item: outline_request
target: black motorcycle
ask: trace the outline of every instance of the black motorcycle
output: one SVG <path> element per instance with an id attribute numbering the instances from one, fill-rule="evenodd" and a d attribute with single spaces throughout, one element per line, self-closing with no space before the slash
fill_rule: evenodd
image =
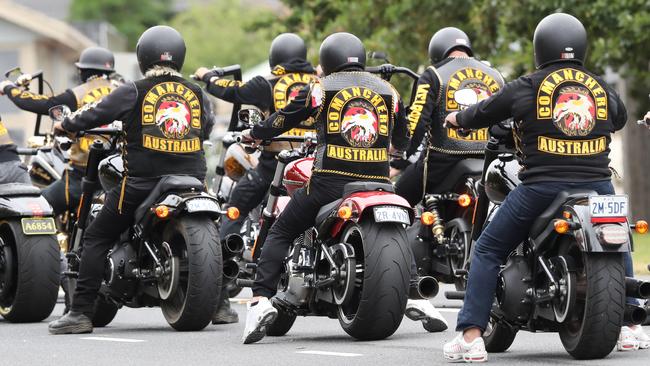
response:
<path id="1" fill-rule="evenodd" d="M 134 225 L 124 232 L 107 255 L 105 276 L 95 307 L 95 312 L 92 320 L 95 327 L 101 327 L 110 323 L 121 305 L 134 308 L 160 306 L 166 320 L 174 329 L 182 331 L 201 330 L 209 324 L 219 300 L 222 278 L 222 251 L 214 221 L 223 214 L 216 199 L 206 193 L 204 183 L 193 177 L 169 175 L 163 177 L 135 212 Z M 81 239 L 86 228 L 100 210 L 103 203 L 102 197 L 95 194 L 100 186 L 107 193 L 124 179 L 123 165 L 120 156 L 106 156 L 109 152 L 114 151 L 121 135 L 121 129 L 99 128 L 77 134 L 77 136 L 94 135 L 112 136 L 109 147 L 97 139 L 90 147 L 88 163 L 82 183 L 82 196 L 76 224 L 71 236 L 71 249 L 67 256 L 69 269 L 65 273 L 73 288 L 78 274 L 80 257 L 83 246 Z M 51 112 L 51 116 L 66 115 L 65 111 Z"/>
<path id="2" fill-rule="evenodd" d="M 534 332 L 558 332 L 566 351 L 577 359 L 593 359 L 606 357 L 615 346 L 624 320 L 638 325 L 646 318 L 643 308 L 625 305 L 625 296 L 647 298 L 650 294 L 650 283 L 624 277 L 623 254 L 632 250 L 631 228 L 648 226 L 642 222 L 630 225 L 627 221 L 627 197 L 619 195 L 599 195 L 592 190 L 577 189 L 561 192 L 535 222 L 528 236 L 509 256 L 500 271 L 495 300 L 489 324 L 483 335 L 487 352 L 503 352 L 511 346 L 519 329 Z M 477 198 L 471 239 L 477 240 L 505 198 L 520 182 L 517 176 L 520 166 L 513 153 L 503 152 L 513 146 L 511 127 L 508 123 L 501 123 L 490 128 L 490 138 L 486 147 L 483 173 L 474 193 Z"/>

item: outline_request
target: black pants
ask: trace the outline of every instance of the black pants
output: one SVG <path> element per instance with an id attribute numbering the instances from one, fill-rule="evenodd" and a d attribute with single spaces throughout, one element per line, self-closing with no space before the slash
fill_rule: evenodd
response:
<path id="1" fill-rule="evenodd" d="M 395 187 L 397 194 L 403 197 L 413 206 L 417 205 L 422 199 L 425 193 L 434 193 L 433 190 L 443 179 L 446 175 L 462 158 L 450 155 L 434 152 L 429 153 L 427 168 L 426 187 L 427 192 L 425 192 L 424 181 L 424 174 L 426 153 L 424 152 L 415 163 L 410 165 L 403 171 L 398 180 Z"/>
<path id="2" fill-rule="evenodd" d="M 120 186 L 107 193 L 105 204 L 100 212 L 84 233 L 83 242 L 83 248 L 78 279 L 72 303 L 72 311 L 81 312 L 90 316 L 93 312 L 93 307 L 104 276 L 106 255 L 114 243 L 118 240 L 120 236 L 133 222 L 135 210 L 147 197 L 157 183 L 160 178 L 127 178 L 122 201 L 121 210 L 119 209 L 120 199 Z"/>
<path id="3" fill-rule="evenodd" d="M 275 295 L 282 271 L 284 260 L 287 256 L 292 243 L 297 237 L 314 224 L 318 211 L 325 205 L 342 197 L 344 185 L 355 179 L 341 176 L 313 176 L 308 187 L 297 190 L 289 203 L 271 228 L 265 242 L 258 262 L 255 281 L 253 288 L 253 296 L 271 297 Z"/>
<path id="4" fill-rule="evenodd" d="M 42 195 L 52 207 L 55 215 L 59 215 L 64 213 L 69 210 L 76 210 L 81 196 L 81 181 L 84 173 L 76 168 L 71 170 L 65 170 L 62 178 L 58 180 L 42 190 Z"/>
<path id="5" fill-rule="evenodd" d="M 240 215 L 238 219 L 233 221 L 224 217 L 220 230 L 220 234 L 222 241 L 228 234 L 240 233 L 241 228 L 249 213 L 259 205 L 260 205 L 266 196 L 270 185 L 273 179 L 277 163 L 275 158 L 275 154 L 264 152 L 260 157 L 257 167 L 249 172 L 239 180 L 231 193 L 228 205 L 239 208 Z"/>

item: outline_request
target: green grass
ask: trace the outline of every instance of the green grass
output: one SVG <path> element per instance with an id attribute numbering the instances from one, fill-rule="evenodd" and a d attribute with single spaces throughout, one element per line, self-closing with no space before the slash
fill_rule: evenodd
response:
<path id="1" fill-rule="evenodd" d="M 650 234 L 640 235 L 634 233 L 634 251 L 632 255 L 633 260 L 634 264 L 634 268 L 635 274 L 640 275 L 650 275 L 647 267 L 650 262 Z"/>

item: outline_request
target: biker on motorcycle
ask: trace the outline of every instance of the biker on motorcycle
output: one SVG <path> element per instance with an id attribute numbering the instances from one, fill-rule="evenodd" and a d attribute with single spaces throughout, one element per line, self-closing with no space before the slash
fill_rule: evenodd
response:
<path id="1" fill-rule="evenodd" d="M 144 79 L 121 86 L 99 102 L 90 104 L 55 126 L 58 131 L 71 133 L 91 129 L 115 120 L 122 120 L 125 144 L 122 152 L 126 177 L 120 186 L 108 192 L 103 208 L 85 232 L 78 280 L 71 307 L 71 311 L 59 319 L 50 323 L 49 330 L 51 334 L 89 333 L 93 330 L 91 319 L 94 304 L 103 278 L 105 257 L 111 246 L 132 222 L 135 211 L 164 175 L 188 175 L 204 181 L 207 166 L 201 142 L 208 137 L 214 123 L 209 102 L 199 87 L 181 77 L 180 71 L 185 57 L 186 47 L 182 37 L 175 29 L 165 26 L 155 26 L 145 31 L 138 41 L 136 51 L 140 69 L 144 75 Z"/>
<path id="2" fill-rule="evenodd" d="M 31 112 L 43 115 L 47 115 L 50 108 L 59 105 L 67 105 L 73 112 L 88 104 L 98 102 L 118 86 L 108 78 L 114 71 L 114 56 L 110 50 L 100 47 L 89 47 L 82 52 L 76 65 L 82 83 L 55 96 L 39 95 L 21 89 L 10 81 L 0 81 L 0 95 L 6 95 L 18 108 Z M 93 137 L 85 137 L 70 147 L 70 169 L 65 170 L 65 175 L 59 180 L 42 190 L 42 194 L 53 208 L 55 215 L 59 215 L 69 210 L 73 210 L 77 207 L 81 194 L 81 181 L 87 162 L 89 145 L 93 142 Z"/>
<path id="3" fill-rule="evenodd" d="M 390 84 L 369 73 L 364 72 L 366 57 L 363 43 L 352 34 L 342 32 L 330 35 L 323 42 L 320 49 L 320 62 L 325 76 L 321 80 L 303 88 L 292 102 L 244 134 L 255 140 L 271 138 L 291 129 L 309 118 L 314 118 L 318 136 L 318 144 L 312 177 L 307 186 L 296 191 L 288 205 L 271 228 L 261 253 L 257 268 L 252 300 L 247 305 L 248 314 L 243 337 L 244 344 L 257 342 L 265 336 L 266 326 L 272 323 L 277 315 L 277 311 L 269 301 L 276 293 L 284 259 L 290 244 L 298 235 L 314 224 L 315 217 L 321 207 L 341 197 L 345 183 L 362 180 L 386 182 L 389 174 L 388 153 L 391 142 L 396 149 L 404 149 L 408 142 L 408 131 L 404 119 L 397 118 L 399 95 Z M 347 88 L 365 91 L 355 97 L 348 92 Z M 371 101 L 390 107 L 375 109 Z M 373 149 L 382 153 L 365 154 Z M 352 101 L 347 103 L 342 98 Z"/>
<path id="4" fill-rule="evenodd" d="M 443 346 L 444 358 L 469 362 L 485 362 L 488 356 L 481 336 L 488 323 L 493 302 L 499 269 L 506 257 L 527 235 L 534 221 L 548 206 L 560 191 L 574 188 L 591 189 L 600 194 L 614 194 L 609 166 L 611 133 L 624 127 L 627 117 L 626 109 L 617 94 L 598 76 L 584 68 L 587 45 L 587 34 L 581 22 L 570 14 L 558 13 L 547 16 L 538 24 L 533 37 L 535 63 L 538 70 L 509 83 L 497 94 L 463 111 L 451 113 L 446 119 L 446 124 L 457 128 L 474 129 L 483 128 L 510 118 L 515 120 L 514 129 L 518 155 L 523 167 L 519 174 L 523 184 L 517 186 L 506 198 L 477 242 L 472 255 L 466 294 L 458 319 L 456 330 L 462 333 Z M 630 344 L 647 348 L 650 344 L 650 340 L 640 326 L 622 327 L 618 347 L 620 351 Z M 625 259 L 626 276 L 633 277 L 631 256 L 627 255 Z M 627 302 L 638 305 L 637 300 L 628 298 Z"/>
<path id="5" fill-rule="evenodd" d="M 315 79 L 315 71 L 312 65 L 306 61 L 307 51 L 304 41 L 297 35 L 292 33 L 284 33 L 277 36 L 270 45 L 269 62 L 272 76 L 256 76 L 246 83 L 218 78 L 215 73 L 204 67 L 197 69 L 195 75 L 205 83 L 207 91 L 218 98 L 231 103 L 252 105 L 269 115 L 287 105 L 300 89 Z M 277 151 L 262 151 L 258 165 L 239 180 L 229 197 L 228 206 L 237 207 L 240 213 L 239 219 L 223 221 L 220 228 L 221 241 L 231 234 L 239 234 L 248 214 L 263 202 L 273 177 L 277 164 L 276 155 Z M 222 302 L 213 319 L 213 324 L 238 323 L 238 314 L 230 308 L 226 287 L 224 286 Z M 303 134 L 307 130 L 313 130 L 309 120 L 288 133 L 294 135 Z"/>
<path id="6" fill-rule="evenodd" d="M 31 184 L 31 180 L 26 168 L 20 159 L 17 152 L 17 147 L 9 134 L 9 132 L 2 122 L 0 117 L 0 170 L 3 174 L 0 174 L 0 184 L 13 183 L 18 183 Z"/>

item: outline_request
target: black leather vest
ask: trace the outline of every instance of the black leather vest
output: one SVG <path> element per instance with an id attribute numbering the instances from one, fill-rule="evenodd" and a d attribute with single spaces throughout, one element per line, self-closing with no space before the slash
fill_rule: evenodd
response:
<path id="1" fill-rule="evenodd" d="M 487 98 L 499 91 L 504 84 L 503 79 L 499 72 L 493 69 L 486 64 L 473 58 L 454 58 L 438 68 L 430 67 L 437 76 L 440 82 L 440 88 L 437 109 L 436 107 L 432 121 L 430 143 L 430 149 L 443 153 L 454 155 L 480 155 L 484 153 L 485 145 L 488 139 L 488 132 L 487 128 L 474 131 L 467 137 L 458 136 L 456 130 L 443 127 L 444 119 L 449 113 L 461 110 L 462 106 L 458 105 L 454 98 L 455 91 L 463 89 L 472 89 L 476 92 L 479 101 Z"/>
<path id="2" fill-rule="evenodd" d="M 125 121 L 126 143 L 124 157 L 128 176 L 147 177 L 158 177 L 164 175 L 182 175 L 205 176 L 206 166 L 202 143 L 205 137 L 203 133 L 203 101 L 201 88 L 181 78 L 173 76 L 161 76 L 139 80 L 135 82 L 138 94 L 137 108 L 131 115 L 131 121 Z"/>
<path id="3" fill-rule="evenodd" d="M 323 78 L 320 83 L 323 100 L 317 117 L 318 145 L 314 168 L 314 174 L 336 174 L 362 179 L 381 180 L 388 179 L 389 173 L 388 153 L 392 129 L 394 124 L 397 93 L 389 83 L 369 73 L 363 72 L 339 72 Z"/>

